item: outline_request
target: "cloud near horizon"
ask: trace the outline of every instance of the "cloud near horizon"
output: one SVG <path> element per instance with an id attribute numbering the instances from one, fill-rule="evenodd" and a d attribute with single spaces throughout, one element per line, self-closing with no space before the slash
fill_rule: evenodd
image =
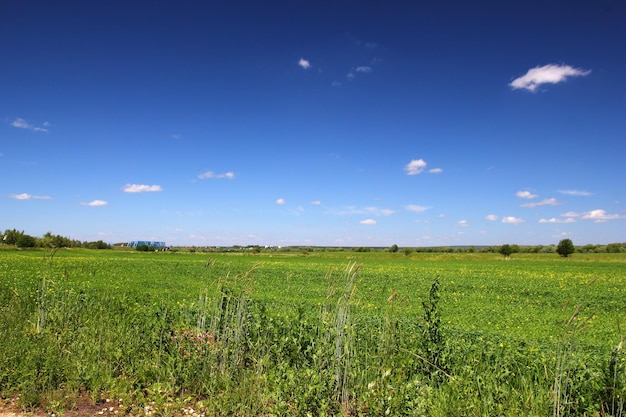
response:
<path id="1" fill-rule="evenodd" d="M 123 187 L 123 191 L 129 193 L 152 192 L 158 192 L 162 191 L 162 190 L 161 186 L 157 185 L 132 184 L 128 184 Z"/>
<path id="2" fill-rule="evenodd" d="M 596 209 L 590 211 L 578 213 L 579 212 L 568 212 L 561 215 L 562 217 L 579 218 L 583 220 L 591 220 L 596 223 L 600 223 L 612 220 L 622 219 L 626 219 L 626 215 L 613 214 L 609 214 L 604 210 L 600 209 Z"/>
<path id="3" fill-rule="evenodd" d="M 365 225 L 373 225 L 377 224 L 377 221 L 373 219 L 367 219 L 360 221 L 360 224 Z"/>
<path id="4" fill-rule="evenodd" d="M 525 221 L 521 218 L 517 218 L 512 216 L 507 216 L 502 219 L 502 223 L 512 224 L 516 225 L 524 222 Z"/>
<path id="5" fill-rule="evenodd" d="M 568 77 L 585 76 L 591 73 L 591 70 L 585 70 L 572 67 L 568 65 L 563 65 L 549 64 L 541 67 L 537 67 L 529 69 L 526 74 L 513 80 L 509 85 L 514 89 L 525 89 L 534 93 L 540 85 L 548 83 L 555 84 L 566 81 Z"/>
<path id="6" fill-rule="evenodd" d="M 406 210 L 420 213 L 432 208 L 433 207 L 427 206 L 423 206 L 411 204 L 410 204 L 406 206 Z"/>

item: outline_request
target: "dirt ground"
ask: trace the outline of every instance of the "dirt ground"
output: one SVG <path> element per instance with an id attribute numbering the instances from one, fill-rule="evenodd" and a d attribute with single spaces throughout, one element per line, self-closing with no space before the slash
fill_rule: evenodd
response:
<path id="1" fill-rule="evenodd" d="M 79 400 L 74 408 L 70 410 L 64 410 L 62 414 L 63 417 L 100 417 L 115 416 L 119 415 L 110 404 L 94 405 L 84 398 L 83 401 Z M 12 399 L 4 400 L 0 399 L 0 417 L 57 417 L 57 415 L 53 413 L 48 413 L 41 410 L 22 410 L 17 404 L 17 399 Z"/>

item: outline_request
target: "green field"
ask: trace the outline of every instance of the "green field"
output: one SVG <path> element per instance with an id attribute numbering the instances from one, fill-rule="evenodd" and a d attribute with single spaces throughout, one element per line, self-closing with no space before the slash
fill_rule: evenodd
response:
<path id="1" fill-rule="evenodd" d="M 212 415 L 543 415 L 623 415 L 626 374 L 620 327 L 626 317 L 626 254 L 577 254 L 565 259 L 553 254 L 515 254 L 510 261 L 491 253 L 440 253 L 336 252 L 240 254 L 67 250 L 55 252 L 0 250 L 0 394 L 4 399 L 18 396 L 23 407 L 42 407 L 57 413 L 67 411 L 85 397 L 98 406 L 116 397 L 117 401 L 105 413 L 168 415 L 197 414 Z"/>

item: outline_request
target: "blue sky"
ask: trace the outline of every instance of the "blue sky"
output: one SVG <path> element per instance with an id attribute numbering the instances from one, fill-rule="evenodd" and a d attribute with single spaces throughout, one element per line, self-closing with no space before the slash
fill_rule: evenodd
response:
<path id="1" fill-rule="evenodd" d="M 555 243 L 569 237 L 576 244 L 626 242 L 625 150 L 626 146 L 626 5 L 620 1 L 410 1 L 238 1 L 184 2 L 70 1 L 9 1 L 0 5 L 0 161 L 0 229 L 15 228 L 39 237 L 48 231 L 81 240 L 160 240 L 172 245 L 267 245 L 416 246 Z"/>

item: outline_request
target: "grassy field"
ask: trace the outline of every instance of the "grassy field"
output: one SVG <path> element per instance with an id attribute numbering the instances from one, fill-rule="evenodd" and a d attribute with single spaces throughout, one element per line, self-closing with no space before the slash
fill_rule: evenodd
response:
<path id="1" fill-rule="evenodd" d="M 577 254 L 565 259 L 553 254 L 516 254 L 507 262 L 498 254 L 479 254 L 355 252 L 228 254 L 62 250 L 55 252 L 2 250 L 0 254 L 0 395 L 5 398 L 18 396 L 23 407 L 42 407 L 57 413 L 72 409 L 85 395 L 106 414 L 159 415 L 422 415 L 435 416 L 496 415 L 623 415 L 626 374 L 620 327 L 626 315 L 626 254 Z"/>

